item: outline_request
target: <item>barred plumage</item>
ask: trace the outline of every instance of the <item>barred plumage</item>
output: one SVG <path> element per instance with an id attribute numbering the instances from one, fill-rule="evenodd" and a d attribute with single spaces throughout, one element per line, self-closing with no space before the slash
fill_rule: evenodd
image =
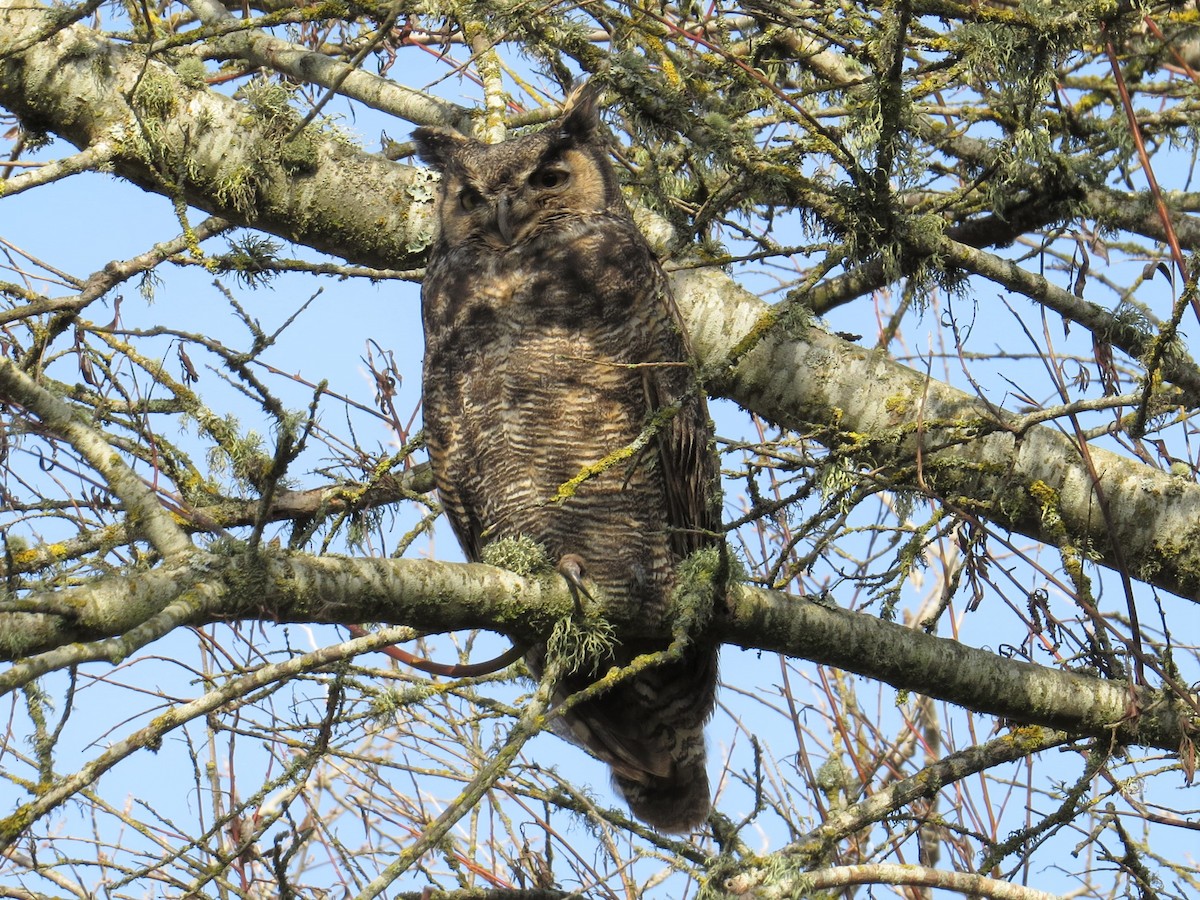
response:
<path id="1" fill-rule="evenodd" d="M 540 132 L 488 147 L 444 129 L 420 129 L 414 134 L 421 157 L 444 175 L 439 204 L 441 233 L 431 253 L 421 298 L 425 332 L 424 421 L 435 482 L 452 526 L 470 559 L 478 561 L 487 542 L 523 534 L 543 544 L 552 559 L 577 558 L 610 609 L 649 624 L 661 622 L 675 582 L 675 566 L 685 555 L 718 541 L 717 466 L 703 393 L 696 387 L 685 337 L 666 277 L 626 208 L 598 131 L 595 92 L 585 86 L 569 98 L 562 118 Z M 692 644 L 682 661 L 656 667 L 575 708 L 567 718 L 568 736 L 607 763 L 635 815 L 663 831 L 685 831 L 703 822 L 710 805 L 702 730 L 714 704 L 717 668 L 715 647 Z M 655 414 L 677 404 L 676 411 L 641 451 L 585 479 L 568 498 L 551 502 L 562 486 L 605 457 L 636 442 Z M 625 630 L 609 664 L 620 664 L 666 645 Z M 568 678 L 562 692 L 578 690 L 591 680 L 581 672 Z M 546 648 L 532 647 L 526 659 L 539 672 Z"/>

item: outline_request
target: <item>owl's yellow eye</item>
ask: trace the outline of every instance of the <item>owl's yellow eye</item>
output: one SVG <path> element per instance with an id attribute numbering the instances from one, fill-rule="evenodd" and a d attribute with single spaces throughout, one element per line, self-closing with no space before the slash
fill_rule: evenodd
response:
<path id="1" fill-rule="evenodd" d="M 569 178 L 569 174 L 565 169 L 557 168 L 543 168 L 532 173 L 529 179 L 530 184 L 535 188 L 546 189 L 553 189 L 563 186 Z"/>
<path id="2" fill-rule="evenodd" d="M 482 195 L 477 191 L 471 188 L 465 188 L 460 192 L 459 199 L 459 204 L 463 211 L 469 212 L 479 207 L 483 201 Z"/>

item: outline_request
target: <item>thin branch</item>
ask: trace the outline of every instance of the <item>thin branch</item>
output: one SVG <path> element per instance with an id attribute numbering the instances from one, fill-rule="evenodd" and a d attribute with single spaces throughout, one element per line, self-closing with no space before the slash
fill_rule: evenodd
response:
<path id="1" fill-rule="evenodd" d="M 406 846 L 397 858 L 392 862 L 356 896 L 355 900 L 371 900 L 382 893 L 429 850 L 437 846 L 453 825 L 474 808 L 482 797 L 508 770 L 527 741 L 545 728 L 544 718 L 553 701 L 555 688 L 563 673 L 563 663 L 550 659 L 536 691 L 510 730 L 503 746 L 478 771 L 475 776 L 437 818 L 426 827 L 418 839 Z"/>
<path id="2" fill-rule="evenodd" d="M 366 652 L 378 649 L 397 640 L 411 637 L 410 630 L 393 628 L 308 653 L 279 663 L 263 666 L 248 674 L 234 679 L 194 700 L 174 707 L 154 718 L 152 722 L 112 745 L 73 774 L 55 782 L 53 786 L 19 808 L 0 835 L 0 853 L 12 845 L 31 824 L 61 805 L 132 753 L 159 744 L 163 736 L 186 723 L 221 708 L 233 700 L 266 685 Z"/>
<path id="3" fill-rule="evenodd" d="M 66 403 L 39 385 L 9 358 L 0 357 L 0 396 L 8 402 L 19 405 L 40 418 L 50 431 L 68 441 L 95 469 L 124 506 L 130 527 L 145 538 L 163 556 L 169 558 L 186 554 L 193 548 L 186 533 L 161 506 L 155 494 L 97 432 L 83 423 L 82 418 Z"/>

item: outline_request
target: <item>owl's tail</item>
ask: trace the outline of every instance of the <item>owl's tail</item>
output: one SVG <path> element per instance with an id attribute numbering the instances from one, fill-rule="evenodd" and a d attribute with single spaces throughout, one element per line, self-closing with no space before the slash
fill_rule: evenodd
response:
<path id="1" fill-rule="evenodd" d="M 566 716 L 564 736 L 584 746 L 611 766 L 615 785 L 636 817 L 663 832 L 679 833 L 694 830 L 704 822 L 712 805 L 707 774 L 704 728 L 714 706 L 717 677 L 717 649 L 694 646 L 685 651 L 683 659 L 648 669 L 596 698 L 579 705 Z"/>
<path id="2" fill-rule="evenodd" d="M 711 796 L 706 769 L 705 726 L 713 708 L 717 681 L 717 654 L 715 648 L 693 645 L 686 650 L 682 660 L 646 671 L 633 680 L 631 690 L 643 706 L 642 765 L 639 772 L 620 765 L 613 766 L 613 781 L 636 817 L 661 831 L 676 833 L 694 830 L 704 822 L 711 808 Z"/>
<path id="3" fill-rule="evenodd" d="M 628 804 L 635 817 L 662 832 L 683 833 L 694 830 L 704 823 L 711 808 L 711 796 L 706 769 L 706 757 L 702 743 L 696 755 L 690 760 L 672 760 L 672 770 L 665 776 L 641 775 L 633 778 L 627 777 L 614 770 L 613 782 Z"/>

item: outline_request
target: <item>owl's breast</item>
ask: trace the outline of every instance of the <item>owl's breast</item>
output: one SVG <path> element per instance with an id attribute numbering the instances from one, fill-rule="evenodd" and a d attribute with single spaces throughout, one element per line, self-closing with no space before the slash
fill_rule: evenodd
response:
<path id="1" fill-rule="evenodd" d="M 426 336 L 424 421 L 435 480 L 450 519 L 472 558 L 492 539 L 523 533 L 544 544 L 552 557 L 576 554 L 615 603 L 640 605 L 648 615 L 661 612 L 673 569 L 673 529 L 695 527 L 690 517 L 674 522 L 675 501 L 668 484 L 692 458 L 664 461 L 663 454 L 675 431 L 653 437 L 646 430 L 655 412 L 683 397 L 691 382 L 686 353 L 663 271 L 631 221 L 597 216 L 547 224 L 530 238 L 505 249 L 474 244 L 439 248 L 432 258 L 422 294 Z M 680 414 L 687 427 L 706 428 L 702 404 L 690 404 Z"/>

